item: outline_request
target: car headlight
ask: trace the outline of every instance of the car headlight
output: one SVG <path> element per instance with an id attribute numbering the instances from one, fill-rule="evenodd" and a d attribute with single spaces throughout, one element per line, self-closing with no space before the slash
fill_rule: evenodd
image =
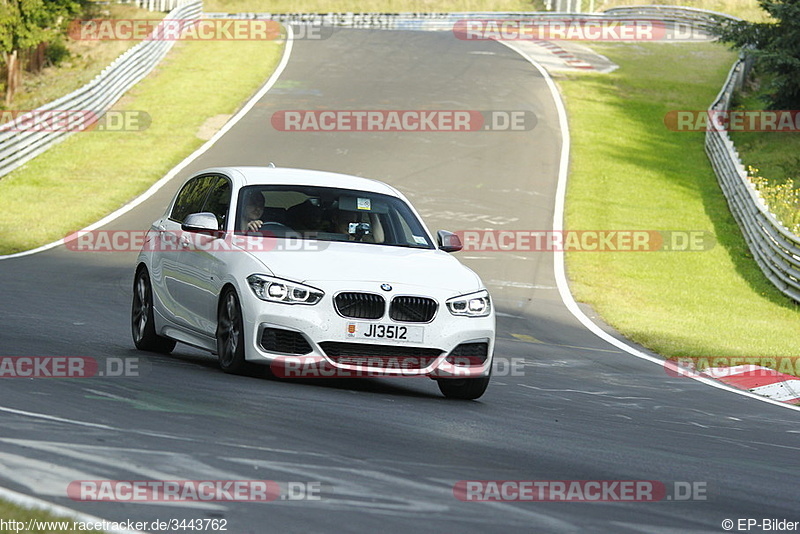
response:
<path id="1" fill-rule="evenodd" d="M 264 275 L 252 274 L 247 279 L 248 283 L 254 293 L 259 299 L 271 302 L 276 302 L 290 304 L 298 304 L 313 305 L 319 302 L 325 293 L 318 289 L 302 284 Z"/>
<path id="2" fill-rule="evenodd" d="M 479 317 L 485 317 L 489 315 L 491 311 L 491 300 L 488 291 L 484 290 L 477 292 L 452 298 L 446 301 L 446 305 L 451 314 L 458 316 Z"/>

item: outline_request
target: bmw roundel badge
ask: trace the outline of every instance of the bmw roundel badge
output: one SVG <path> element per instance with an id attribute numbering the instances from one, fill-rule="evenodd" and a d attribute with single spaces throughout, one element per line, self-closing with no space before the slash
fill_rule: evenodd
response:
<path id="1" fill-rule="evenodd" d="M 392 290 L 392 286 L 391 285 L 387 283 L 384 283 L 380 286 L 382 290 L 386 291 L 390 291 Z"/>

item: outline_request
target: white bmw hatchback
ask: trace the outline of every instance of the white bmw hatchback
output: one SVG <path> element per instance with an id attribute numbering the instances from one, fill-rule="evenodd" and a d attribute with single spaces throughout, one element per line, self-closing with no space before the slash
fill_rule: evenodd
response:
<path id="1" fill-rule="evenodd" d="M 279 377 L 426 376 L 436 379 L 444 396 L 471 400 L 482 396 L 490 379 L 495 336 L 495 318 L 491 297 L 478 276 L 448 253 L 462 248 L 457 235 L 440 230 L 434 238 L 402 194 L 386 183 L 345 175 L 316 171 L 267 167 L 212 168 L 196 174 L 181 188 L 163 216 L 152 224 L 136 264 L 132 309 L 132 334 L 137 349 L 169 353 L 178 341 L 216 353 L 223 371 L 242 374 L 253 364 L 267 364 Z"/>

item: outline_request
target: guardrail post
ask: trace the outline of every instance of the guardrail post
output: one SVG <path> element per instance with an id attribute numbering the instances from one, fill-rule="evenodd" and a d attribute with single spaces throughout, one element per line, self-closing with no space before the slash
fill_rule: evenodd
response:
<path id="1" fill-rule="evenodd" d="M 582 0 L 555 0 L 555 11 L 561 13 L 580 13 L 582 6 Z"/>

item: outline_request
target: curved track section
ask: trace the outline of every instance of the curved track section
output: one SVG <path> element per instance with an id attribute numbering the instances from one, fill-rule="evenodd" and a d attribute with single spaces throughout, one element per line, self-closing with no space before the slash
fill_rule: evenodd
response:
<path id="1" fill-rule="evenodd" d="M 134 254 L 78 253 L 59 248 L 0 263 L 0 347 L 4 356 L 88 356 L 102 362 L 138 357 L 139 377 L 76 379 L 2 379 L 0 386 L 0 481 L 3 486 L 109 519 L 225 518 L 233 533 L 294 532 L 719 532 L 722 519 L 755 518 L 799 519 L 793 496 L 799 474 L 797 414 L 667 374 L 654 364 L 633 358 L 589 333 L 567 310 L 558 295 L 550 254 L 466 253 L 461 257 L 489 283 L 500 311 L 497 356 L 518 362 L 519 373 L 498 373 L 480 402 L 446 402 L 432 381 L 416 379 L 287 382 L 222 374 L 212 356 L 181 346 L 169 357 L 134 351 L 128 327 Z M 109 225 L 109 229 L 143 229 L 159 215 L 182 179 L 195 170 L 215 165 L 275 163 L 371 176 L 388 181 L 409 195 L 433 229 L 509 228 L 548 229 L 552 220 L 561 145 L 555 106 L 543 77 L 515 52 L 497 43 L 458 41 L 448 34 L 341 30 L 324 42 L 298 41 L 280 81 L 239 123 L 156 195 Z M 323 108 L 332 109 L 417 109 L 534 110 L 538 126 L 528 132 L 422 133 L 281 133 L 269 125 L 275 110 Z M 171 503 L 79 502 L 66 497 L 70 481 L 85 480 L 207 480 L 258 479 L 321 482 L 322 501 Z M 464 480 L 656 480 L 672 488 L 675 481 L 704 484 L 706 500 L 608 503 L 462 502 L 454 497 L 453 485 Z"/>

